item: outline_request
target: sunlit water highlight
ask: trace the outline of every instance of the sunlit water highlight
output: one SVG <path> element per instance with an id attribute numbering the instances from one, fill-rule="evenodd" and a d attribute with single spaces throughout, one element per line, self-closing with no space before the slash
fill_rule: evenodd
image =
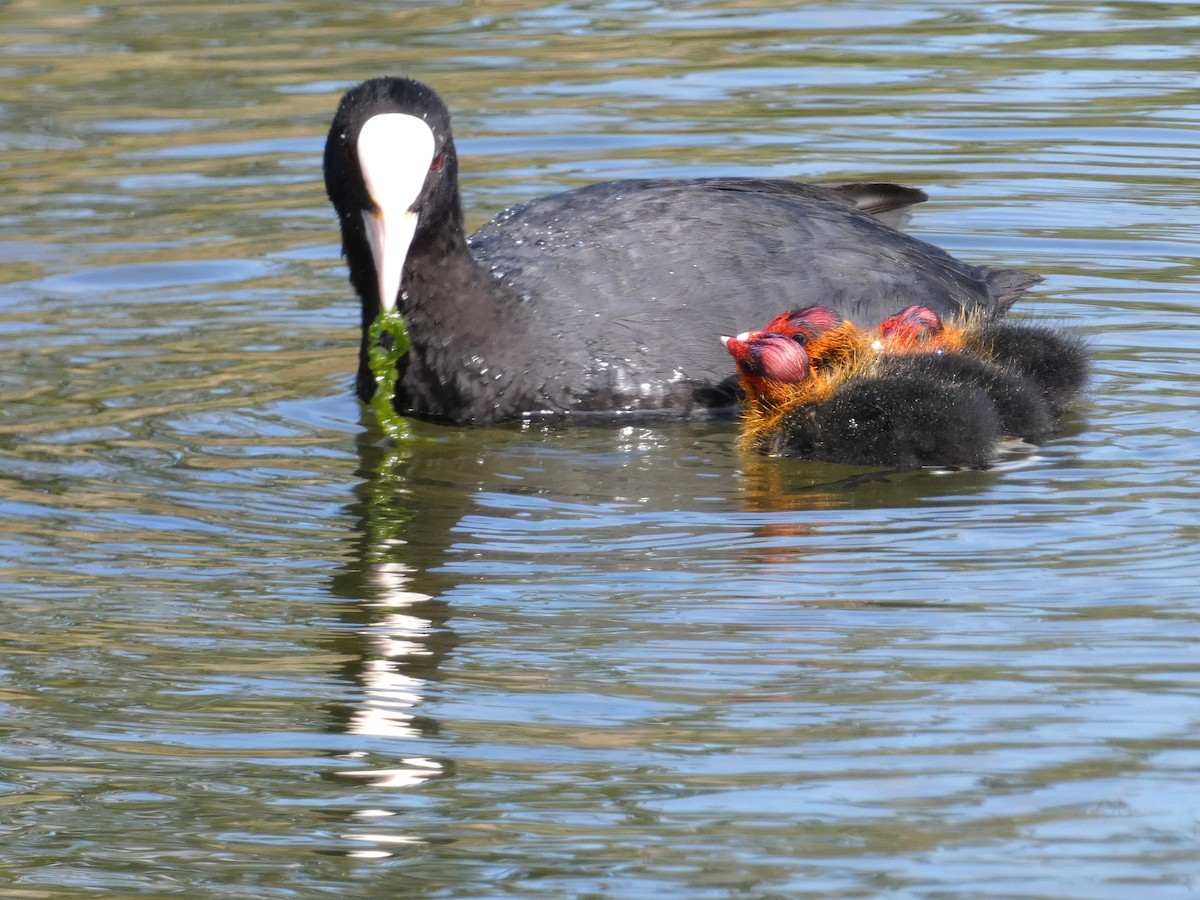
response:
<path id="1" fill-rule="evenodd" d="M 1192 53 L 1200 18 L 1187 4 L 1047 2 L 971 5 L 927 2 L 760 7 L 735 3 L 419 4 L 7 4 L 0 68 L 0 556 L 5 657 L 0 669 L 0 893 L 8 895 L 793 897 L 946 896 L 1176 898 L 1197 888 L 1199 622 L 1194 601 L 1200 565 L 1197 206 L 1200 102 Z M 909 229 L 971 261 L 1027 267 L 1048 276 L 1024 312 L 1087 334 L 1098 357 L 1091 391 L 1052 443 L 1013 450 L 989 472 L 886 474 L 737 455 L 729 425 L 474 431 L 418 425 L 414 443 L 390 448 L 350 395 L 358 324 L 318 171 L 324 129 L 341 89 L 384 71 L 414 74 L 435 84 L 454 108 L 471 222 L 534 195 L 616 176 L 734 174 L 896 180 L 929 190 Z"/>

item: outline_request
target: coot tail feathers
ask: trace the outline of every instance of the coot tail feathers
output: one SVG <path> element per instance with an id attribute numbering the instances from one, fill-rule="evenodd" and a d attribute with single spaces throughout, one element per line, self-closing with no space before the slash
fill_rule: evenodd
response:
<path id="1" fill-rule="evenodd" d="M 994 299 L 994 305 L 991 311 L 996 319 L 1008 312 L 1014 303 L 1032 287 L 1045 279 L 1040 275 L 1026 271 L 992 266 L 980 266 L 975 269 L 976 276 L 985 283 Z"/>
<path id="2" fill-rule="evenodd" d="M 928 200 L 927 193 L 919 189 L 890 183 L 868 182 L 854 182 L 856 183 L 833 184 L 829 186 L 853 202 L 857 209 L 876 215 L 882 213 L 905 209 Z"/>

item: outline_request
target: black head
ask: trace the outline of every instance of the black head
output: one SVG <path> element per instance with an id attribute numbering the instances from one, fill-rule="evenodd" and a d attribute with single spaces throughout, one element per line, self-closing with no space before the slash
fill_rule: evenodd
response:
<path id="1" fill-rule="evenodd" d="M 430 175 L 418 201 L 428 203 L 432 194 L 445 192 L 446 185 L 456 194 L 457 182 L 457 159 L 452 137 L 450 112 L 438 95 L 425 84 L 407 78 L 381 77 L 369 80 L 346 92 L 341 99 L 328 133 L 324 155 L 324 172 L 327 194 L 340 215 L 349 210 L 356 212 L 375 206 L 365 185 L 358 155 L 358 140 L 363 127 L 369 120 L 380 114 L 397 113 L 409 115 L 424 121 L 433 133 L 435 152 L 430 168 Z"/>
<path id="2" fill-rule="evenodd" d="M 405 260 L 415 248 L 440 240 L 462 242 L 462 218 L 457 181 L 457 162 L 448 109 L 433 90 L 420 82 L 405 78 L 385 77 L 372 79 L 348 91 L 340 101 L 327 138 L 324 156 L 324 175 L 327 193 L 338 215 L 351 279 L 364 304 L 364 315 L 373 318 L 378 311 L 381 292 L 388 307 L 395 302 Z"/>

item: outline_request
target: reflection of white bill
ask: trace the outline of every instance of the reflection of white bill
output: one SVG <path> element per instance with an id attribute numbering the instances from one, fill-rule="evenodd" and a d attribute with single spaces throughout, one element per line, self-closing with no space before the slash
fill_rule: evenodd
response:
<path id="1" fill-rule="evenodd" d="M 372 833 L 368 834 L 347 834 L 342 836 L 349 840 L 375 844 L 411 845 L 426 843 L 423 839 L 407 835 L 397 834 Z M 392 851 L 379 848 L 349 851 L 346 855 L 351 858 L 369 859 L 374 858 L 385 858 L 393 855 Z M 353 815 L 363 818 L 395 816 L 394 812 L 383 810 L 372 809 L 357 812 Z"/>
<path id="2" fill-rule="evenodd" d="M 363 695 L 361 705 L 351 716 L 347 728 L 348 733 L 367 736 L 413 739 L 423 737 L 413 725 L 414 711 L 425 698 L 425 680 L 403 673 L 400 668 L 404 662 L 430 653 L 427 642 L 434 629 L 430 620 L 395 610 L 383 616 L 365 631 L 367 654 L 363 667 Z M 368 605 L 396 609 L 428 601 L 428 595 L 407 589 L 411 568 L 402 563 L 389 562 L 375 565 L 371 577 L 378 590 Z M 402 759 L 403 767 L 341 771 L 340 776 L 367 780 L 377 787 L 409 787 L 444 774 L 443 766 L 433 760 L 420 757 Z"/>
<path id="3" fill-rule="evenodd" d="M 374 787 L 410 787 L 440 776 L 444 773 L 443 767 L 437 761 L 421 757 L 409 757 L 400 761 L 405 765 L 401 767 L 382 769 L 366 769 L 337 771 L 337 776 L 369 780 Z M 358 815 L 365 815 L 371 812 L 363 810 Z"/>

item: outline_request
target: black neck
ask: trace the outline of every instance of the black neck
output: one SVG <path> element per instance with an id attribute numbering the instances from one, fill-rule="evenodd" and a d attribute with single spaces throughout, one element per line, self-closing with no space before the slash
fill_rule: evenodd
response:
<path id="1" fill-rule="evenodd" d="M 554 386 L 528 384 L 529 359 L 540 352 L 529 304 L 508 290 L 473 260 L 461 227 L 461 215 L 455 208 L 439 228 L 422 230 L 415 236 L 405 264 L 398 305 L 410 339 L 410 351 L 401 362 L 394 404 L 400 413 L 437 420 L 482 424 L 549 407 L 562 409 L 567 400 L 556 400 Z M 378 310 L 377 292 L 372 265 L 368 284 L 354 283 L 363 299 L 363 337 L 358 378 L 359 395 L 367 400 L 375 391 L 375 383 L 367 361 L 367 331 Z"/>

